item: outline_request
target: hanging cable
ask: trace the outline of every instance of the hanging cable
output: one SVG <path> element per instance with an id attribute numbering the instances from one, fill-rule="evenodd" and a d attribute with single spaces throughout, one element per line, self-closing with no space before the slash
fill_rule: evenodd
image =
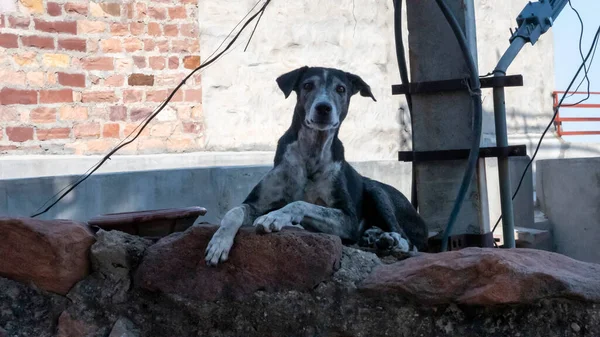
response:
<path id="1" fill-rule="evenodd" d="M 468 85 L 474 108 L 472 142 L 467 164 L 455 203 L 452 210 L 442 238 L 442 251 L 446 251 L 448 247 L 449 236 L 455 223 L 467 192 L 475 172 L 479 155 L 479 151 L 482 127 L 482 107 L 480 85 L 479 77 L 475 61 L 469 49 L 466 38 L 462 30 L 458 21 L 444 0 L 435 0 L 451 27 L 458 42 L 469 71 Z"/>

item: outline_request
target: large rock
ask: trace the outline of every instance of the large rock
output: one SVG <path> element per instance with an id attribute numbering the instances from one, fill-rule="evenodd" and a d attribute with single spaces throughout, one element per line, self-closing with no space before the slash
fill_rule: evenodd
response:
<path id="1" fill-rule="evenodd" d="M 226 298 L 240 299 L 257 291 L 310 290 L 321 282 L 328 280 L 339 264 L 342 252 L 342 246 L 339 238 L 331 235 L 317 234 L 295 229 L 286 229 L 281 232 L 265 235 L 255 234 L 254 228 L 242 228 L 238 234 L 228 261 L 216 267 L 208 267 L 204 260 L 204 253 L 208 243 L 217 227 L 212 226 L 195 226 L 182 233 L 177 233 L 164 238 L 149 248 L 137 272 L 135 281 L 138 286 L 151 291 L 156 291 L 196 300 L 214 300 Z"/>
<path id="2" fill-rule="evenodd" d="M 0 276 L 24 282 L 31 282 L 43 289 L 65 295 L 74 284 L 88 275 L 90 269 L 89 254 L 90 247 L 94 242 L 94 236 L 90 229 L 84 224 L 65 220 L 56 220 L 48 221 L 25 218 L 0 218 L 0 257 Z"/>
<path id="3" fill-rule="evenodd" d="M 582 262 L 554 253 L 529 249 L 492 249 L 468 248 L 462 250 L 437 254 L 426 254 L 389 265 L 380 266 L 361 284 L 360 289 L 371 294 L 384 295 L 395 294 L 411 299 L 419 303 L 428 304 L 456 303 L 472 305 L 488 305 L 517 303 L 525 304 L 548 298 L 568 298 L 596 302 L 600 301 L 600 265 Z"/>

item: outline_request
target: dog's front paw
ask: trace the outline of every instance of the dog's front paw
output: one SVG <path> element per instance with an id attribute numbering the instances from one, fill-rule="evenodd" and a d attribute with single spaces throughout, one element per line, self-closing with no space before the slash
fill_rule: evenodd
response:
<path id="1" fill-rule="evenodd" d="M 405 253 L 409 252 L 410 248 L 410 245 L 408 240 L 402 237 L 399 233 L 391 232 L 383 232 L 380 236 L 375 243 L 378 249 L 385 250 L 390 250 Z"/>
<path id="2" fill-rule="evenodd" d="M 265 233 L 276 232 L 281 231 L 283 227 L 289 226 L 303 228 L 298 225 L 294 225 L 292 222 L 292 216 L 280 211 L 274 211 L 259 217 L 254 221 L 253 226 L 256 227 L 256 231 L 260 233 Z"/>
<path id="3" fill-rule="evenodd" d="M 212 266 L 216 266 L 220 262 L 225 262 L 228 258 L 230 250 L 233 245 L 233 239 L 229 238 L 225 235 L 218 231 L 217 231 L 210 241 L 206 249 L 205 254 L 205 260 L 208 265 Z"/>

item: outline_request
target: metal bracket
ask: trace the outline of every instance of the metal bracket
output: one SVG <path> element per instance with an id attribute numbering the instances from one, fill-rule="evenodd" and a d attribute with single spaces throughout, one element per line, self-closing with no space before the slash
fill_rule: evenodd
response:
<path id="1" fill-rule="evenodd" d="M 455 150 L 422 151 L 398 151 L 398 161 L 410 162 L 413 161 L 418 162 L 448 160 L 462 160 L 468 158 L 470 150 L 468 149 L 459 149 Z M 517 146 L 499 147 L 488 147 L 480 148 L 479 155 L 480 158 L 493 157 L 501 157 L 526 156 L 526 145 L 515 145 Z"/>
<path id="2" fill-rule="evenodd" d="M 453 91 L 468 90 L 467 82 L 466 79 L 452 79 L 450 80 L 431 81 L 423 82 L 417 82 L 406 84 L 402 84 L 392 85 L 392 94 L 395 95 L 406 94 L 431 93 Z M 522 75 L 510 75 L 508 76 L 503 76 L 484 78 L 480 78 L 481 88 L 510 87 L 523 86 L 523 79 Z"/>

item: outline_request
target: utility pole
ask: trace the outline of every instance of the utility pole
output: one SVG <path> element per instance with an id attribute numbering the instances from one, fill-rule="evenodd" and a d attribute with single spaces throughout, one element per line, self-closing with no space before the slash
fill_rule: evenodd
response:
<path id="1" fill-rule="evenodd" d="M 407 0 L 407 20 L 409 35 L 409 51 L 411 82 L 421 82 L 463 79 L 468 77 L 469 72 L 455 36 L 435 1 L 431 0 Z M 471 95 L 465 90 L 434 93 L 418 93 L 412 94 L 414 145 L 414 151 L 438 151 L 464 149 L 469 149 L 473 140 L 472 127 L 473 109 Z M 430 231 L 444 231 L 450 214 L 467 164 L 467 159 L 416 162 L 417 188 L 420 213 L 428 224 Z M 490 232 L 485 165 L 484 161 L 480 157 L 474 177 L 464 201 L 451 235 L 469 234 L 482 235 Z M 476 31 L 475 26 L 474 0 L 446 0 L 465 33 L 471 54 L 477 61 Z"/>

